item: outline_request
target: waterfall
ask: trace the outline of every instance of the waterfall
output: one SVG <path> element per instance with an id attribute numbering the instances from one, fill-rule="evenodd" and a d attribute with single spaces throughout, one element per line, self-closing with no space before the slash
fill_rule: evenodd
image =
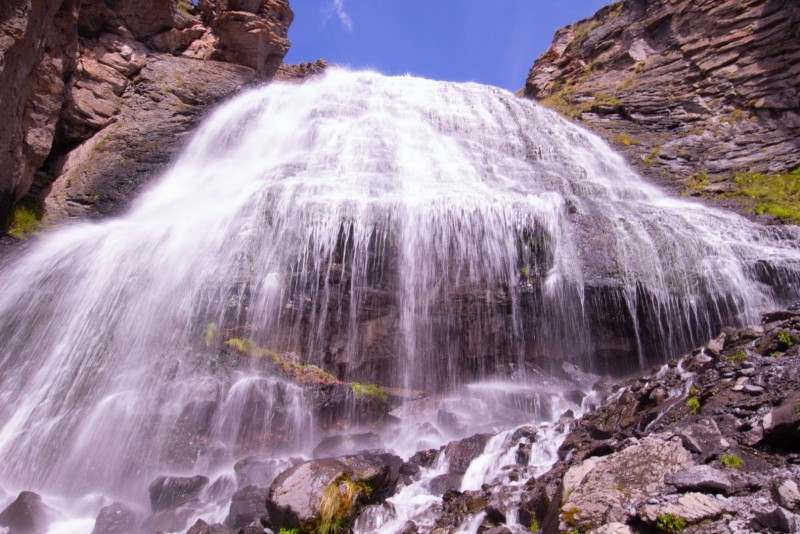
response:
<path id="1" fill-rule="evenodd" d="M 739 216 L 671 196 L 644 182 L 602 140 L 541 107 L 496 88 L 333 69 L 322 78 L 301 85 L 275 84 L 248 91 L 218 108 L 198 130 L 180 157 L 125 215 L 100 222 L 78 223 L 51 230 L 21 252 L 4 260 L 0 274 L 0 486 L 77 497 L 94 492 L 114 498 L 143 499 L 148 483 L 161 472 L 213 468 L 213 446 L 234 460 L 253 452 L 307 452 L 319 436 L 307 391 L 284 378 L 266 374 L 259 358 L 317 366 L 340 379 L 444 395 L 481 380 L 524 380 L 527 369 L 554 370 L 568 362 L 591 372 L 632 373 L 714 335 L 721 325 L 754 321 L 766 307 L 796 298 L 800 291 L 798 233 L 794 227 L 756 225 Z M 209 442 L 177 454 L 172 445 L 194 426 L 206 426 Z M 225 350 L 230 341 L 258 348 L 259 359 Z"/>

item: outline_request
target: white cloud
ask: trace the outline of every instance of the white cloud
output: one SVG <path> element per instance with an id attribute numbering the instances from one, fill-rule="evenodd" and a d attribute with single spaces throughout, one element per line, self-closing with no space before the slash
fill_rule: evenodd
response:
<path id="1" fill-rule="evenodd" d="M 328 18 L 331 14 L 335 14 L 343 28 L 348 32 L 352 32 L 353 28 L 353 21 L 346 11 L 344 5 L 344 0 L 331 0 L 328 10 Z"/>

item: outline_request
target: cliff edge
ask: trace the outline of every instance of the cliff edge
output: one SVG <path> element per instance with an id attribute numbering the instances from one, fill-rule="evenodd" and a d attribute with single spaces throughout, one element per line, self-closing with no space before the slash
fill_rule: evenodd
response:
<path id="1" fill-rule="evenodd" d="M 744 0 L 736 2 L 721 0 L 621 0 L 602 9 L 593 16 L 557 31 L 551 48 L 535 61 L 525 84 L 524 94 L 591 128 L 627 156 L 628 160 L 644 175 L 674 191 L 725 199 L 730 206 L 745 206 L 733 200 L 755 181 L 792 172 L 800 163 L 800 4 L 791 0 Z"/>

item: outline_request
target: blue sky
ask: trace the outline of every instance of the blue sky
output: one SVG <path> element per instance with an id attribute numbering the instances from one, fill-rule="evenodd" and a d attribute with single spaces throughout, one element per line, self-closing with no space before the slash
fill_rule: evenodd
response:
<path id="1" fill-rule="evenodd" d="M 555 29 L 591 15 L 612 0 L 292 0 L 291 6 L 296 16 L 288 33 L 293 44 L 285 60 L 288 64 L 306 62 L 322 58 L 330 62 L 355 68 L 368 68 L 392 75 L 408 73 L 434 79 L 457 81 L 474 81 L 498 86 L 514 91 L 522 87 L 533 61 L 550 46 Z"/>

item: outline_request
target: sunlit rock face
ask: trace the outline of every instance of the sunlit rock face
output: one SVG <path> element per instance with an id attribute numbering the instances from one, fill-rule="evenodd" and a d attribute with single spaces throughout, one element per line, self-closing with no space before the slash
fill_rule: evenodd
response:
<path id="1" fill-rule="evenodd" d="M 458 438 L 556 417 L 565 407 L 562 391 L 580 387 L 580 369 L 630 374 L 711 334 L 719 324 L 752 320 L 762 308 L 798 295 L 796 230 L 755 226 L 742 218 L 669 197 L 643 182 L 603 141 L 536 105 L 495 88 L 334 70 L 307 84 L 275 84 L 245 92 L 209 117 L 168 171 L 121 217 L 57 229 L 4 262 L 0 274 L 0 453 L 3 484 L 68 496 L 100 493 L 114 499 L 139 501 L 152 481 L 174 474 L 206 478 L 198 500 L 213 490 L 220 467 L 245 459 L 271 473 L 288 466 L 274 460 L 312 452 L 325 433 L 380 412 L 381 391 L 344 382 L 379 383 L 396 403 L 415 398 L 378 430 L 384 443 L 405 455 Z M 358 397 L 373 397 L 372 405 L 357 404 Z M 467 470 L 463 480 L 479 480 Z"/>

